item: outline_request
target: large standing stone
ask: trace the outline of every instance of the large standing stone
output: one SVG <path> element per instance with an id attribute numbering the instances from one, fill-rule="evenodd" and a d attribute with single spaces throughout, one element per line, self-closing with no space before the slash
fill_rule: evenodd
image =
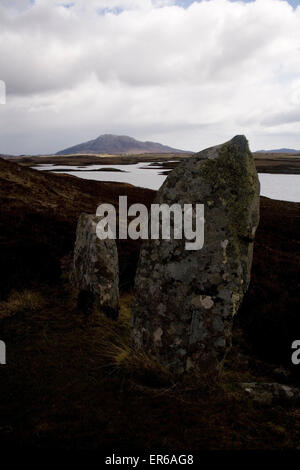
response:
<path id="1" fill-rule="evenodd" d="M 80 291 L 79 301 L 86 310 L 95 300 L 98 307 L 108 316 L 113 318 L 117 318 L 119 309 L 119 288 L 118 255 L 115 240 L 107 239 L 103 240 L 98 238 L 96 232 L 96 228 L 99 218 L 95 216 L 82 213 L 79 218 L 77 227 L 75 248 L 74 253 L 74 278 L 76 286 Z"/>
<path id="2" fill-rule="evenodd" d="M 237 136 L 230 141 L 222 145 L 207 149 L 187 159 L 170 173 L 157 195 L 155 203 L 177 204 L 192 203 L 205 204 L 205 239 L 203 249 L 196 251 L 186 251 L 185 240 L 146 240 L 142 246 L 135 284 L 135 298 L 133 308 L 133 337 L 136 348 L 141 348 L 171 370 L 179 374 L 194 367 L 203 373 L 210 373 L 215 377 L 220 372 L 225 355 L 231 343 L 232 322 L 249 284 L 252 259 L 254 235 L 259 221 L 259 183 L 252 155 L 249 150 L 245 136 Z"/>

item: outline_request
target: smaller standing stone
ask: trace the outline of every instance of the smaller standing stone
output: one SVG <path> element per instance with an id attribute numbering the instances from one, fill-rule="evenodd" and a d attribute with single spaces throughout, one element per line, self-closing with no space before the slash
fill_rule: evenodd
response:
<path id="1" fill-rule="evenodd" d="M 78 298 L 78 306 L 88 313 L 92 310 L 94 303 L 109 317 L 116 319 L 118 317 L 119 305 L 119 284 L 118 255 L 115 240 L 109 239 L 102 240 L 97 237 L 96 228 L 100 218 L 95 216 L 83 213 L 79 218 L 77 228 L 73 263 L 74 271 L 74 279 L 76 286 L 80 291 Z"/>

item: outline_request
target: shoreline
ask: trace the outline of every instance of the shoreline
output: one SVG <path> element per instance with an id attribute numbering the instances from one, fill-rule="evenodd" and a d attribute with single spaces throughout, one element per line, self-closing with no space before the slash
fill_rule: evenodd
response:
<path id="1" fill-rule="evenodd" d="M 151 162 L 156 163 L 161 162 L 162 169 L 172 169 L 182 160 L 188 158 L 193 155 L 169 153 L 171 154 L 148 154 L 126 155 L 106 155 L 78 154 L 63 156 L 8 156 L 3 159 L 17 163 L 23 166 L 30 167 L 41 164 L 49 164 L 71 166 L 86 166 L 96 164 L 106 165 L 131 164 Z M 288 154 L 262 153 L 253 152 L 256 167 L 258 172 L 263 173 L 286 174 L 300 174 L 300 155 Z"/>

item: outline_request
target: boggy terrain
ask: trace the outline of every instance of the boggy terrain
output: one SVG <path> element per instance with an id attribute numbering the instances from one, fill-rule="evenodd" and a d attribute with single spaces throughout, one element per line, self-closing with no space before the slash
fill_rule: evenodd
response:
<path id="1" fill-rule="evenodd" d="M 40 164 L 48 164 L 69 166 L 80 165 L 83 170 L 85 166 L 94 164 L 99 165 L 110 165 L 131 164 L 143 162 L 151 162 L 155 163 L 160 162 L 163 169 L 173 169 L 182 159 L 190 158 L 191 155 L 184 153 L 160 153 L 151 154 L 140 154 L 136 155 L 132 154 L 124 155 L 119 154 L 111 155 L 106 154 L 102 155 L 80 154 L 45 156 L 22 156 L 14 157 L 10 156 L 4 157 L 10 160 L 25 166 L 29 166 L 33 167 Z M 255 152 L 253 154 L 256 166 L 258 172 L 263 173 L 296 174 L 300 174 L 300 155 L 296 154 L 280 154 L 282 153 Z"/>
<path id="2" fill-rule="evenodd" d="M 78 216 L 82 211 L 93 213 L 100 202 L 117 203 L 119 195 L 128 195 L 129 203 L 140 202 L 149 206 L 156 192 L 123 184 L 88 181 L 65 175 L 44 174 L 0 159 L 0 248 L 1 266 L 0 337 L 7 345 L 7 365 L 0 367 L 0 444 L 11 448 L 116 449 L 163 449 L 167 450 L 299 449 L 300 425 L 300 407 L 294 403 L 256 403 L 238 386 L 240 382 L 276 382 L 299 385 L 299 366 L 291 366 L 291 342 L 300 337 L 299 300 L 299 257 L 300 204 L 277 201 L 261 198 L 261 220 L 256 236 L 251 284 L 235 323 L 232 351 L 227 358 L 222 378 L 218 385 L 203 383 L 197 377 L 187 376 L 179 382 L 146 356 L 133 352 L 130 334 L 132 288 L 140 244 L 129 240 L 118 244 L 120 265 L 121 309 L 118 323 L 108 319 L 99 311 L 87 317 L 77 309 L 76 292 L 69 280 L 70 266 Z"/>

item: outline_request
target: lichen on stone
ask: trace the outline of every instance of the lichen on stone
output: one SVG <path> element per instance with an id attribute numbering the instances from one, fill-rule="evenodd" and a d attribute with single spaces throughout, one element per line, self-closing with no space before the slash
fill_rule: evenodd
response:
<path id="1" fill-rule="evenodd" d="M 174 372 L 179 373 L 195 368 L 200 372 L 218 376 L 231 342 L 231 332 L 233 317 L 237 312 L 249 284 L 255 231 L 259 221 L 259 183 L 252 155 L 249 150 L 246 137 L 238 136 L 226 143 L 203 151 L 185 160 L 171 172 L 158 192 L 154 202 L 160 204 L 205 204 L 205 239 L 203 249 L 192 252 L 185 250 L 184 240 L 145 240 L 141 252 L 135 283 L 135 295 L 133 307 L 133 341 L 137 348 L 141 348 Z M 158 335 L 159 327 L 164 334 Z M 153 341 L 159 336 L 160 340 Z"/>

